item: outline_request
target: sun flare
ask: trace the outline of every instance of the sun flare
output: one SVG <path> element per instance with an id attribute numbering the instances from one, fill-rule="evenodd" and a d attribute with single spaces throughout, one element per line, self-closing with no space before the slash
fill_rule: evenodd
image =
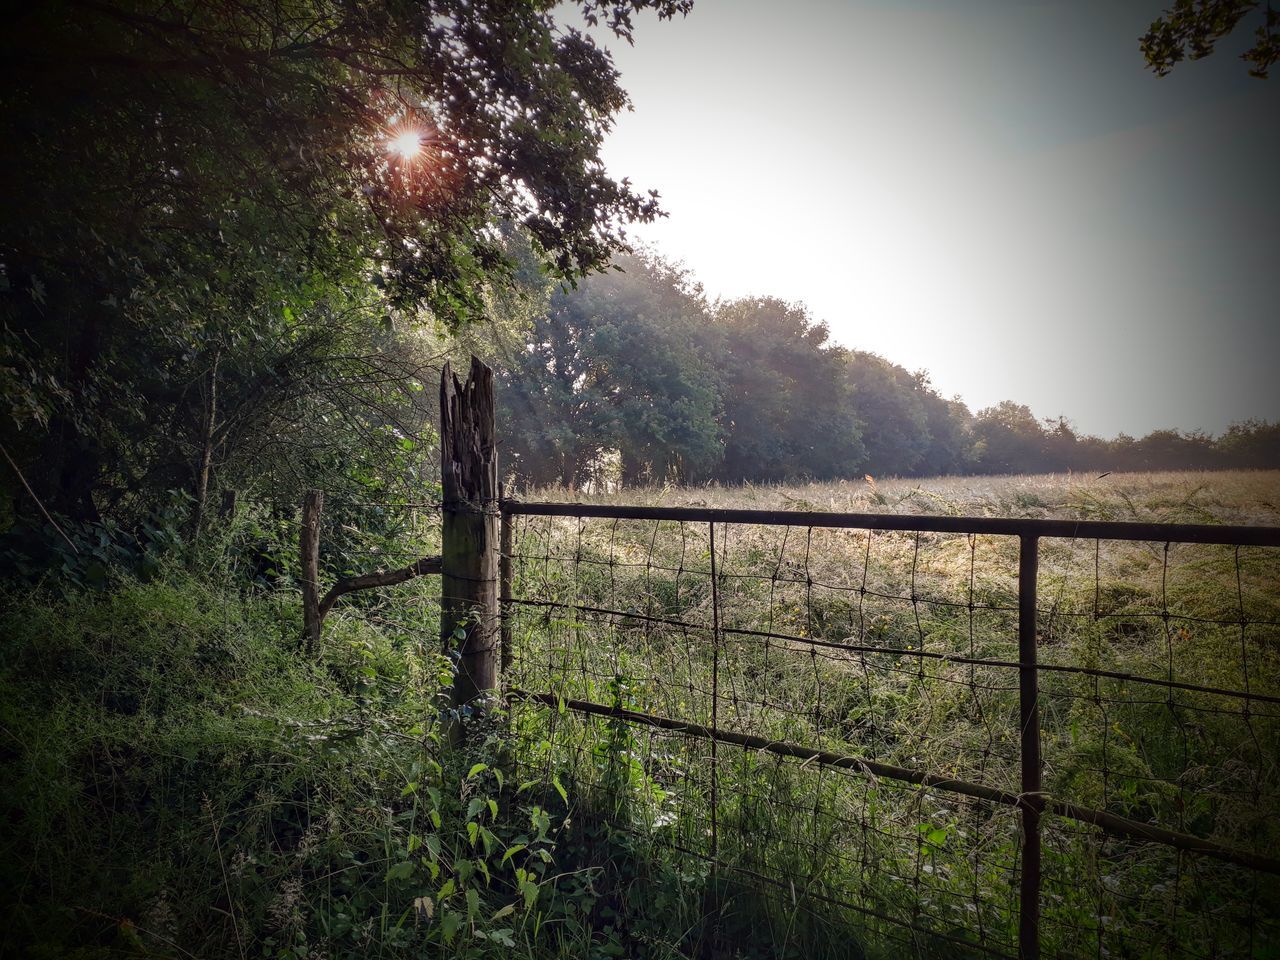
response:
<path id="1" fill-rule="evenodd" d="M 412 159 L 422 152 L 422 135 L 416 130 L 406 130 L 391 137 L 388 143 L 388 148 L 390 152 L 406 160 Z"/>

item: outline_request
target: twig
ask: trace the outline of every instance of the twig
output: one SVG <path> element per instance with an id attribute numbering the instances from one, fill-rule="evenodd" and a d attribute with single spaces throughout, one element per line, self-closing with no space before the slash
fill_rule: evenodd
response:
<path id="1" fill-rule="evenodd" d="M 32 489 L 25 477 L 4 446 L 0 443 L 0 451 L 13 469 L 29 494 L 45 518 L 77 556 L 79 552 L 77 547 L 52 517 L 39 498 Z"/>

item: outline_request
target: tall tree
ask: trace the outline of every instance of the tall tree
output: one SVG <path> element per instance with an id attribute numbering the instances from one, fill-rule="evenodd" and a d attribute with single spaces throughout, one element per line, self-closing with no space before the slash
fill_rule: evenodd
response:
<path id="1" fill-rule="evenodd" d="M 714 316 L 720 339 L 720 363 L 727 437 L 724 460 L 716 474 L 725 481 L 777 481 L 801 478 L 820 479 L 856 475 L 865 464 L 865 452 L 853 412 L 848 403 L 848 386 L 843 373 L 845 351 L 828 343 L 829 332 L 825 324 L 815 323 L 803 306 L 766 297 L 742 299 L 719 305 Z"/>
<path id="2" fill-rule="evenodd" d="M 1045 450 L 1047 439 L 1044 429 L 1029 407 L 1007 400 L 978 412 L 974 420 L 975 456 L 979 472 L 991 474 L 1041 472 L 1052 468 L 1046 463 Z"/>
<path id="3" fill-rule="evenodd" d="M 720 460 L 719 392 L 707 345 L 706 305 L 685 271 L 648 254 L 617 257 L 613 270 L 587 278 L 575 289 L 553 297 L 544 316 L 534 319 L 528 346 L 513 355 L 503 378 L 507 445 L 521 472 L 530 479 L 568 484 L 586 478 L 605 450 L 619 452 L 624 480 L 692 480 L 706 475 Z"/>
<path id="4" fill-rule="evenodd" d="M 845 369 L 851 393 L 850 403 L 859 423 L 867 458 L 867 469 L 877 475 L 913 475 L 926 456 L 932 440 L 928 415 L 918 381 L 903 368 L 877 355 L 855 350 L 849 355 Z"/>

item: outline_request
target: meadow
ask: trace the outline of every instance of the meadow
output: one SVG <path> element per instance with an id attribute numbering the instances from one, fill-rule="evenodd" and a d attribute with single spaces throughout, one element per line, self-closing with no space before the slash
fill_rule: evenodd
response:
<path id="1" fill-rule="evenodd" d="M 648 723 L 571 717 L 565 702 L 603 705 L 980 784 L 1014 795 L 1020 793 L 1016 537 L 719 524 L 714 588 L 707 523 L 535 517 L 516 517 L 516 630 L 510 685 L 545 694 L 562 708 L 528 707 L 526 736 L 567 779 L 601 782 L 605 798 L 617 793 L 620 776 L 645 800 L 618 812 L 637 835 L 715 867 L 730 889 L 775 886 L 781 896 L 748 900 L 753 925 L 769 917 L 775 943 L 802 943 L 807 955 L 846 956 L 845 925 L 857 917 L 870 953 L 882 942 L 931 953 L 1016 952 L 1019 835 L 1016 814 L 998 804 L 868 774 L 687 736 Z M 1045 539 L 1039 572 L 1040 700 L 1045 795 L 1262 854 L 1277 848 L 1280 728 L 1274 703 L 1235 699 L 1225 691 L 1280 696 L 1280 568 L 1274 548 Z M 1102 833 L 1066 818 L 1046 817 L 1041 937 L 1046 955 L 1179 956 L 1267 955 L 1276 945 L 1276 879 L 1202 857 Z M 1192 523 L 1275 524 L 1279 497 L 1274 473 L 1184 474 L 840 482 L 802 486 L 647 490 L 580 498 L 588 503 Z M 599 746 L 622 740 L 626 777 Z M 568 499 L 542 489 L 530 499 Z"/>
<path id="2" fill-rule="evenodd" d="M 508 957 L 872 957 L 1013 954 L 1016 946 L 1019 815 L 1006 804 L 903 782 L 858 766 L 809 761 L 642 721 L 650 715 L 1019 792 L 1017 671 L 989 663 L 1016 660 L 1016 539 L 717 524 L 714 581 L 707 524 L 516 517 L 511 642 L 504 682 L 512 704 L 458 751 L 442 735 L 451 661 L 438 651 L 438 582 L 428 577 L 346 600 L 330 614 L 320 663 L 299 659 L 295 507 L 247 503 L 227 527 L 142 580 L 121 575 L 102 591 L 43 587 L 5 598 L 0 681 L 4 831 L 0 852 L 4 954 L 40 956 Z M 1041 672 L 1045 794 L 1269 857 L 1280 845 L 1280 721 L 1275 704 L 1094 674 Z M 1040 661 L 1280 697 L 1280 568 L 1274 550 L 1092 541 L 1045 541 L 1040 555 Z M 1045 816 L 1043 956 L 1275 956 L 1280 896 L 1275 876 Z M 519 492 L 525 500 L 1269 525 L 1280 523 L 1280 474 L 1246 472 L 873 481 L 798 486 L 630 490 L 596 496 L 546 489 Z M 326 531 L 326 576 L 438 550 L 438 521 L 429 509 L 333 504 Z M 610 715 L 582 715 L 576 702 L 602 704 Z"/>

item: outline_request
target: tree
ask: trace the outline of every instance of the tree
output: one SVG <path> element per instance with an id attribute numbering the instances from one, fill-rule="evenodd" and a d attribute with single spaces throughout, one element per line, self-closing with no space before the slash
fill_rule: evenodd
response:
<path id="1" fill-rule="evenodd" d="M 919 372 L 916 377 L 922 395 L 930 441 L 922 460 L 916 467 L 920 476 L 937 476 L 972 473 L 973 462 L 972 414 L 960 398 L 946 399 L 933 390 L 924 374 Z"/>
<path id="2" fill-rule="evenodd" d="M 1217 42 L 1234 31 L 1245 18 L 1256 12 L 1258 21 L 1254 33 L 1254 44 L 1240 56 L 1249 65 L 1249 75 L 1265 80 L 1280 55 L 1280 13 L 1268 3 L 1264 9 L 1261 0 L 1176 0 L 1173 6 L 1152 24 L 1147 34 L 1140 39 L 1140 46 L 1149 67 L 1159 76 L 1167 75 L 1175 65 L 1185 59 L 1198 60 L 1211 54 Z"/>
<path id="3" fill-rule="evenodd" d="M 866 456 L 844 378 L 845 350 L 828 344 L 829 331 L 825 324 L 813 322 L 805 307 L 766 296 L 719 304 L 714 314 L 720 344 L 716 361 L 721 369 L 727 438 L 724 459 L 716 475 L 725 481 L 782 481 L 802 478 L 823 479 L 856 475 L 864 468 Z"/>
<path id="4" fill-rule="evenodd" d="M 622 224 L 658 215 L 657 198 L 607 176 L 598 150 L 614 114 L 628 105 L 609 54 L 580 29 L 558 23 L 548 4 L 463 0 L 384 4 L 335 2 L 54 0 L 27 6 L 8 18 L 0 44 L 0 310 L 0 383 L 4 391 L 2 439 L 40 495 L 57 511 L 89 520 L 126 489 L 180 473 L 197 497 L 207 490 L 213 398 L 238 381 L 261 399 L 254 363 L 238 369 L 241 358 L 266 355 L 253 344 L 276 343 L 289 356 L 356 300 L 367 320 L 413 319 L 426 311 L 452 328 L 483 315 L 485 287 L 512 271 L 496 221 L 519 223 L 550 270 L 567 280 L 600 267 L 622 243 Z M 581 14 L 629 41 L 632 13 L 647 7 L 666 18 L 688 10 L 689 0 L 585 0 Z"/>
<path id="5" fill-rule="evenodd" d="M 849 355 L 845 368 L 851 392 L 850 402 L 858 422 L 867 458 L 867 469 L 878 476 L 905 476 L 914 474 L 926 455 L 931 442 L 927 412 L 917 381 L 903 368 L 877 355 L 855 350 Z"/>
<path id="6" fill-rule="evenodd" d="M 979 472 L 993 474 L 1034 473 L 1050 469 L 1045 454 L 1047 439 L 1044 428 L 1027 406 L 1007 400 L 977 413 L 974 421 L 975 455 Z"/>
<path id="7" fill-rule="evenodd" d="M 536 482 L 573 483 L 585 477 L 607 449 L 620 452 L 624 481 L 635 483 L 643 479 L 684 481 L 705 476 L 719 461 L 722 452 L 717 383 L 706 347 L 706 305 L 686 272 L 654 256 L 643 254 L 617 257 L 614 270 L 585 279 L 578 288 L 553 297 L 544 315 L 534 318 L 528 344 L 505 363 L 502 397 L 505 441 L 521 475 Z"/>
<path id="8" fill-rule="evenodd" d="M 1275 469 L 1280 466 L 1280 423 L 1254 419 L 1231 425 L 1218 440 L 1216 446 L 1223 459 L 1234 467 L 1260 469 Z"/>

